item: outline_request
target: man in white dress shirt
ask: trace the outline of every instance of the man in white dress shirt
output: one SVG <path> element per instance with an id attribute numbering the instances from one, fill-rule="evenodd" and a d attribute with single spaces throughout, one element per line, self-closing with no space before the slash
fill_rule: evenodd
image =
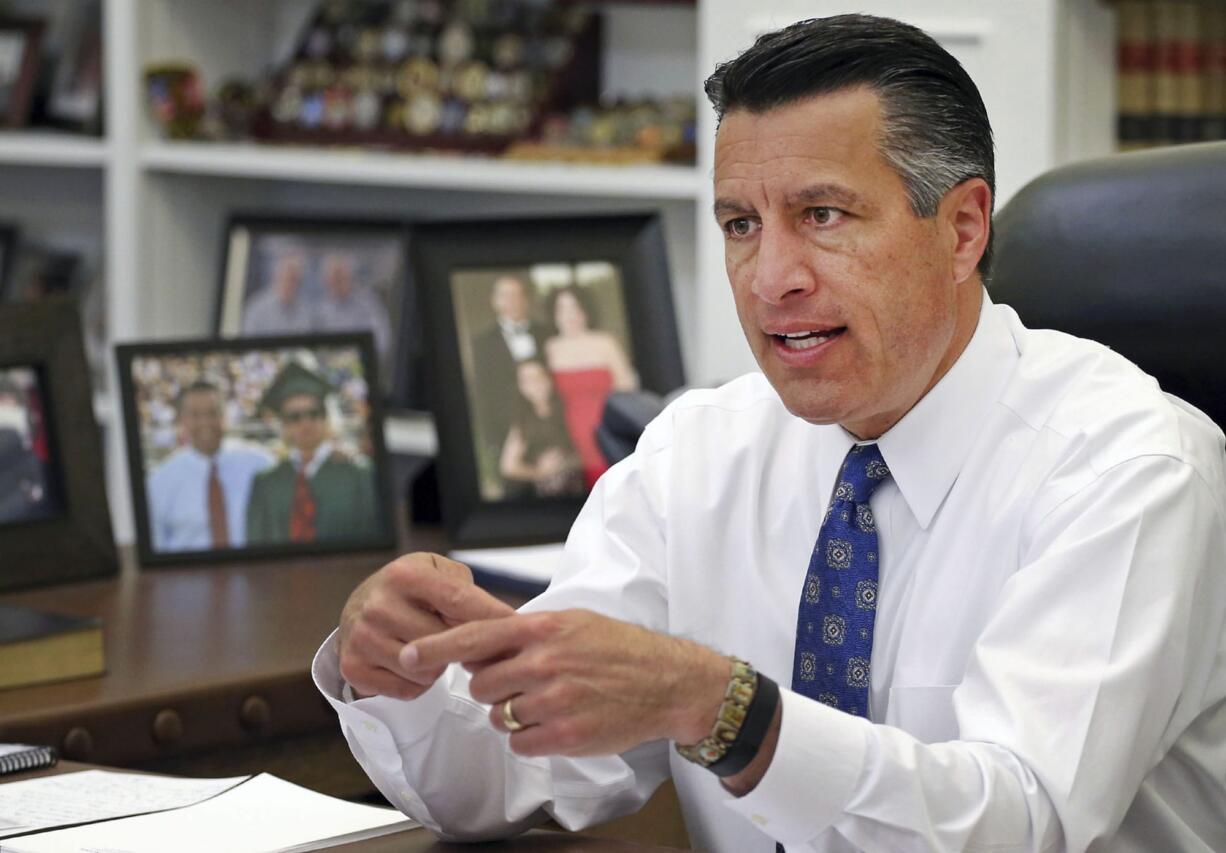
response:
<path id="1" fill-rule="evenodd" d="M 315 317 L 311 305 L 301 292 L 305 273 L 305 259 L 301 251 L 289 250 L 279 254 L 275 260 L 272 281 L 253 293 L 244 306 L 240 330 L 246 335 L 285 335 L 305 333 L 315 330 Z"/>
<path id="2" fill-rule="evenodd" d="M 315 663 L 315 680 L 337 710 L 353 752 L 388 800 L 442 834 L 463 839 L 512 835 L 548 815 L 575 829 L 636 810 L 667 775 L 675 780 L 693 846 L 714 851 L 988 851 L 1206 851 L 1226 849 L 1226 482 L 1222 433 L 1197 410 L 1162 393 L 1151 378 L 1102 346 L 1054 332 L 1029 330 L 985 292 L 993 193 L 992 135 L 980 96 L 959 63 L 919 30 L 879 18 L 841 15 L 769 34 L 707 81 L 720 122 L 715 151 L 715 207 L 739 318 L 763 373 L 682 397 L 648 427 L 635 454 L 603 476 L 570 533 L 563 566 L 548 591 L 515 614 L 473 585 L 465 567 L 434 555 L 407 555 L 356 589 Z"/>
<path id="3" fill-rule="evenodd" d="M 206 381 L 197 381 L 182 391 L 176 405 L 178 423 L 189 442 L 173 452 L 151 472 L 147 479 L 146 495 L 153 550 L 160 552 L 206 551 L 242 547 L 246 544 L 246 510 L 254 476 L 272 465 L 273 457 L 261 449 L 224 440 L 225 431 L 222 396 L 218 387 Z"/>
<path id="4" fill-rule="evenodd" d="M 337 250 L 326 253 L 321 261 L 323 293 L 316 312 L 315 330 L 323 332 L 348 332 L 369 330 L 373 334 L 376 351 L 381 360 L 387 358 L 390 346 L 390 328 L 387 307 L 381 303 L 373 288 L 355 277 L 356 260 L 352 252 Z"/>

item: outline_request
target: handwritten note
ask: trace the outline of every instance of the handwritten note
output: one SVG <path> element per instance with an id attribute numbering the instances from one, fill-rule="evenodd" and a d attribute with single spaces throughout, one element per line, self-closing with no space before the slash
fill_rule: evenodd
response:
<path id="1" fill-rule="evenodd" d="M 88 770 L 0 784 L 0 838 L 44 828 L 62 826 L 178 808 L 200 802 L 232 788 L 249 778 L 245 776 L 217 779 L 192 779 L 144 775 L 98 770 Z"/>

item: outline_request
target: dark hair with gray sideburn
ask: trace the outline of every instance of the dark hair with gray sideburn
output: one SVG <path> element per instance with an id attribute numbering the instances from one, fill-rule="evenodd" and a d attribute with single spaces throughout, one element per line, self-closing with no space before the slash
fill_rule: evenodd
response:
<path id="1" fill-rule="evenodd" d="M 863 15 L 843 15 L 802 21 L 758 38 L 754 45 L 732 60 L 719 65 L 704 85 L 719 120 L 735 109 L 758 114 L 814 96 L 866 85 L 879 95 L 882 111 L 881 154 L 905 183 L 912 211 L 923 219 L 934 216 L 945 193 L 965 180 L 982 177 L 995 197 L 993 138 L 987 112 L 977 87 L 957 60 L 922 30 L 892 19 Z M 992 234 L 977 267 L 986 280 L 991 264 Z"/>

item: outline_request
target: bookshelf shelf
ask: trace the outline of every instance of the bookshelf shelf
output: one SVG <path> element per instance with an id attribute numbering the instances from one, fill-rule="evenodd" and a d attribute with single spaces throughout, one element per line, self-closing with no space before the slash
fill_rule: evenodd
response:
<path id="1" fill-rule="evenodd" d="M 246 144 L 175 143 L 148 143 L 141 150 L 140 164 L 147 172 L 373 186 L 467 191 L 668 200 L 694 200 L 701 193 L 705 178 L 692 166 L 599 166 L 514 162 L 489 158 L 403 154 L 355 150 L 268 147 Z"/>
<path id="2" fill-rule="evenodd" d="M 109 158 L 108 144 L 102 139 L 49 132 L 19 132 L 0 132 L 0 165 L 60 167 L 98 169 L 105 167 Z"/>

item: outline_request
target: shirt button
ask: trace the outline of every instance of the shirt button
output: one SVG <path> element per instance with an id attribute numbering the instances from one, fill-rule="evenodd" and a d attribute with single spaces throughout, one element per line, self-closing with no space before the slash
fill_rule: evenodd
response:
<path id="1" fill-rule="evenodd" d="M 754 814 L 750 817 L 754 822 L 761 826 L 766 826 L 768 823 L 768 819 L 764 816 L 760 814 Z"/>
<path id="2" fill-rule="evenodd" d="M 412 795 L 411 791 L 407 789 L 401 789 L 399 793 L 400 793 L 401 798 L 407 801 L 411 799 Z"/>
<path id="3" fill-rule="evenodd" d="M 364 729 L 365 729 L 369 732 L 373 732 L 377 731 L 377 725 L 373 721 L 369 720 L 365 720 L 362 724 Z"/>

